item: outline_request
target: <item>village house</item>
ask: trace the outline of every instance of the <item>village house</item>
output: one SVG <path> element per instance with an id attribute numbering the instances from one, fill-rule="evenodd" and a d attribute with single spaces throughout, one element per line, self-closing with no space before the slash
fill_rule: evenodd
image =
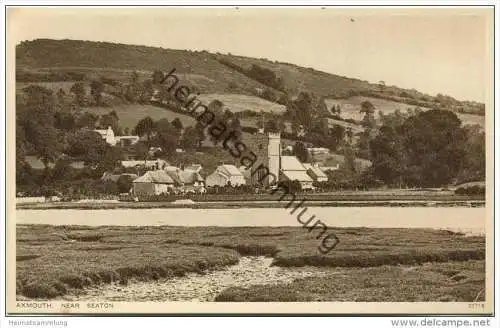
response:
<path id="1" fill-rule="evenodd" d="M 312 165 L 308 163 L 304 163 L 303 165 L 306 169 L 307 170 L 307 174 L 316 182 L 324 182 L 328 181 L 328 176 L 315 164 Z"/>
<path id="2" fill-rule="evenodd" d="M 181 191 L 184 193 L 205 193 L 206 191 L 205 186 L 205 182 L 202 176 L 197 172 L 190 170 L 181 170 L 178 174 L 180 180 L 182 184 L 181 187 Z"/>
<path id="3" fill-rule="evenodd" d="M 174 166 L 167 166 L 164 171 L 171 177 L 175 184 L 175 190 L 182 193 L 206 193 L 205 182 L 202 176 L 197 172 L 192 170 L 184 169 L 184 170 Z"/>
<path id="4" fill-rule="evenodd" d="M 175 183 L 173 179 L 165 171 L 161 170 L 157 170 L 155 171 L 148 171 L 143 175 L 133 181 L 133 191 L 134 195 L 139 196 L 144 196 L 166 194 L 170 193 L 174 189 Z"/>
<path id="5" fill-rule="evenodd" d="M 307 170 L 301 162 L 294 156 L 281 156 L 280 161 L 280 168 L 279 181 L 293 181 L 295 180 L 299 181 L 303 190 L 307 190 L 314 189 L 312 185 L 313 180 L 307 172 Z"/>
<path id="6" fill-rule="evenodd" d="M 222 186 L 226 186 L 229 182 L 233 186 L 245 185 L 246 181 L 244 176 L 237 167 L 233 165 L 228 165 L 226 164 L 218 166 L 216 170 L 206 178 L 206 187 Z"/>
<path id="7" fill-rule="evenodd" d="M 130 146 L 135 144 L 140 140 L 139 136 L 115 136 L 113 129 L 112 129 L 110 125 L 107 129 L 95 129 L 94 131 L 100 134 L 102 139 L 104 139 L 109 145 L 114 146 L 118 145 L 122 147 L 125 147 Z"/>
<path id="8" fill-rule="evenodd" d="M 193 163 L 194 164 L 187 165 L 185 168 L 185 170 L 189 170 L 194 171 L 198 173 L 200 173 L 203 168 L 204 167 L 200 164 L 197 164 Z"/>

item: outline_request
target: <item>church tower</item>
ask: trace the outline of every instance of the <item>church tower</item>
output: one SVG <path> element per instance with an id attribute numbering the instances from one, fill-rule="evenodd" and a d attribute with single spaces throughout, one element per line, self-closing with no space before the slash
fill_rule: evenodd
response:
<path id="1" fill-rule="evenodd" d="M 280 133 L 274 133 L 270 132 L 268 135 L 268 141 L 267 160 L 268 164 L 269 172 L 275 176 L 278 181 L 279 178 L 279 174 L 281 166 L 281 146 Z"/>
<path id="2" fill-rule="evenodd" d="M 262 165 L 268 168 L 270 173 L 276 176 L 276 180 L 279 179 L 281 147 L 280 133 L 270 133 L 266 134 L 260 133 L 252 135 L 246 135 L 244 141 L 248 150 L 254 152 L 257 157 L 257 160 L 252 167 L 253 170 Z M 263 170 L 259 170 L 252 178 L 250 182 L 253 186 L 262 183 L 267 186 L 271 182 L 269 178 L 263 180 Z"/>

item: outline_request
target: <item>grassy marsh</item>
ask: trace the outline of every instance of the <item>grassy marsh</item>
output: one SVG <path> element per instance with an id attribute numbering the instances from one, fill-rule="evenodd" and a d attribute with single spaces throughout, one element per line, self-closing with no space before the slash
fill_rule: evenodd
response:
<path id="1" fill-rule="evenodd" d="M 341 242 L 326 256 L 317 250 L 318 242 L 313 233 L 299 227 L 245 227 L 109 226 L 90 227 L 78 226 L 18 225 L 16 234 L 17 244 L 17 294 L 31 298 L 52 298 L 63 295 L 75 290 L 106 283 L 117 283 L 126 284 L 130 280 L 148 281 L 181 276 L 191 272 L 203 273 L 238 263 L 240 256 L 259 255 L 273 257 L 273 265 L 291 267 L 311 265 L 351 270 L 346 279 L 352 279 L 346 286 L 359 282 L 361 277 L 368 279 L 385 279 L 389 282 L 402 265 L 422 266 L 424 276 L 432 275 L 436 268 L 475 263 L 472 269 L 458 267 L 455 271 L 473 271 L 484 280 L 484 270 L 477 269 L 484 265 L 485 249 L 485 237 L 469 236 L 444 230 L 389 228 L 333 228 Z M 234 289 L 221 293 L 223 300 L 260 299 L 262 290 L 256 287 L 255 292 Z M 312 284 L 325 284 L 335 286 L 329 279 L 339 279 L 333 275 L 325 278 L 314 278 Z M 479 278 L 474 284 L 461 286 L 472 296 L 481 283 Z M 399 284 L 390 288 L 389 299 L 396 298 Z M 425 278 L 419 285 L 417 273 L 411 284 L 425 289 Z M 290 288 L 299 290 L 299 298 L 309 299 L 294 282 Z M 288 300 L 295 298 L 271 293 L 269 297 Z M 444 278 L 436 276 L 436 281 L 441 283 Z M 324 289 L 327 294 L 333 287 Z M 353 296 L 346 292 L 346 298 Z M 331 296 L 316 296 L 326 298 Z"/>

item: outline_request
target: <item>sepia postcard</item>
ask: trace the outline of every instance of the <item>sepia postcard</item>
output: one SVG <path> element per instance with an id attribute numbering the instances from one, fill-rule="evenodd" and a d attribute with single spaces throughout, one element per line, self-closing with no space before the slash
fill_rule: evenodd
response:
<path id="1" fill-rule="evenodd" d="M 493 134 L 494 129 L 493 76 L 493 7 L 331 7 L 10 7 L 6 8 L 7 125 L 6 305 L 8 314 L 298 314 L 410 314 L 431 315 L 444 314 L 491 315 L 494 308 Z"/>

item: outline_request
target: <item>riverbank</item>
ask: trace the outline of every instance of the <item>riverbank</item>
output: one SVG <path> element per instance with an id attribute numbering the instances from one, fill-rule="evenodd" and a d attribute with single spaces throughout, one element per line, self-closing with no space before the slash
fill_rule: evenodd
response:
<path id="1" fill-rule="evenodd" d="M 83 210 L 102 209 L 140 209 L 173 208 L 210 209 L 252 208 L 283 208 L 290 200 L 287 198 L 279 202 L 279 199 L 259 201 L 208 201 L 188 203 L 178 202 L 127 202 L 115 201 L 107 202 L 103 201 L 71 202 L 20 203 L 16 205 L 16 209 L 31 209 L 36 210 L 59 209 L 79 209 Z M 352 200 L 329 200 L 325 201 L 309 199 L 308 195 L 301 198 L 297 196 L 297 200 L 307 199 L 303 205 L 318 207 L 485 207 L 485 201 L 466 197 L 449 197 L 422 199 L 404 199 Z"/>
<path id="2" fill-rule="evenodd" d="M 337 247 L 326 255 L 318 253 L 316 236 L 299 227 L 196 227 L 152 226 L 80 226 L 18 225 L 16 231 L 16 290 L 19 298 L 51 299 L 73 295 L 85 290 L 106 290 L 112 284 L 114 292 L 130 284 L 141 283 L 161 283 L 195 274 L 202 275 L 223 270 L 247 260 L 242 257 L 260 256 L 272 259 L 270 264 L 285 270 L 312 267 L 318 268 L 306 272 L 334 274 L 339 268 L 349 271 L 352 278 L 369 279 L 371 274 L 363 268 L 390 267 L 400 270 L 400 266 L 418 266 L 428 263 L 443 263 L 475 261 L 483 261 L 485 257 L 485 236 L 471 236 L 444 230 L 388 228 L 333 228 L 340 241 Z M 245 281 L 245 275 L 251 275 L 263 267 L 258 265 L 249 271 L 236 270 L 236 287 L 240 287 L 238 282 Z M 420 282 L 418 293 L 426 294 L 428 288 L 435 286 L 426 279 Z M 377 301 L 392 301 L 390 289 L 401 288 L 394 285 L 383 295 L 379 295 Z M 301 276 L 284 270 L 292 280 L 279 282 L 290 283 Z M 141 298 L 133 292 L 127 296 L 130 302 Z M 252 284 L 261 279 L 247 277 Z M 223 286 L 217 285 L 212 290 L 219 292 Z M 275 283 L 263 279 L 261 283 Z M 259 271 L 260 276 L 269 273 Z M 442 283 L 439 277 L 434 283 Z M 475 294 L 475 289 L 466 295 Z M 416 279 L 412 284 L 419 284 Z"/>

